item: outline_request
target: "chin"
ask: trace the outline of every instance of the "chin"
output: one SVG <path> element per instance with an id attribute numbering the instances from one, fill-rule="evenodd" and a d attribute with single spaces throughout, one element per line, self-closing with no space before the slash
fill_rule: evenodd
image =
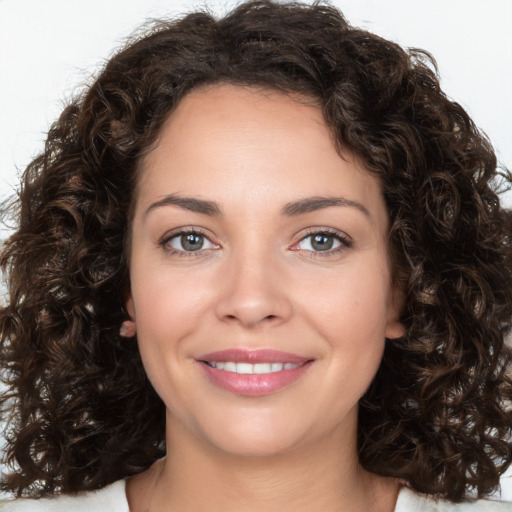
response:
<path id="1" fill-rule="evenodd" d="M 289 437 L 284 435 L 280 438 L 274 435 L 269 435 L 264 438 L 260 435 L 252 437 L 247 436 L 231 437 L 228 439 L 212 439 L 211 442 L 217 449 L 231 456 L 244 458 L 271 457 L 277 456 L 288 453 L 298 444 L 292 441 Z"/>
<path id="2" fill-rule="evenodd" d="M 307 437 L 308 425 L 302 425 L 302 428 L 292 428 L 299 426 L 297 421 L 289 421 L 283 422 L 281 418 L 271 418 L 264 415 L 250 421 L 243 417 L 236 419 L 232 418 L 228 421 L 219 423 L 211 421 L 204 424 L 203 428 L 199 429 L 198 435 L 211 446 L 229 455 L 241 457 L 266 457 L 275 456 L 289 452 L 302 443 Z"/>

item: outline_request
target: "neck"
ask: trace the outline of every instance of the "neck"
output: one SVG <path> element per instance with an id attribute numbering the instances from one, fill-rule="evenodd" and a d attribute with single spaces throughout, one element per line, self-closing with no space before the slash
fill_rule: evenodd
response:
<path id="1" fill-rule="evenodd" d="M 366 471 L 359 465 L 356 451 L 343 447 L 356 446 L 355 441 L 347 442 L 346 436 L 331 439 L 324 437 L 317 443 L 289 449 L 284 453 L 261 457 L 257 456 L 246 457 L 223 452 L 212 446 L 199 442 L 188 433 L 180 430 L 179 424 L 168 430 L 167 443 L 169 456 L 159 461 L 146 472 L 133 478 L 128 484 L 128 496 L 132 512 L 185 512 L 194 511 L 223 512 L 253 512 L 260 509 L 269 512 L 349 511 L 354 512 L 392 512 L 399 487 L 394 480 L 380 477 Z"/>

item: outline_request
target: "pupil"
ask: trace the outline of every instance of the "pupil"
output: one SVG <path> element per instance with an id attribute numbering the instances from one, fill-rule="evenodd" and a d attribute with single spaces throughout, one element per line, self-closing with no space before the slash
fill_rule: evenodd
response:
<path id="1" fill-rule="evenodd" d="M 313 237 L 312 243 L 312 247 L 316 250 L 321 251 L 325 251 L 331 249 L 333 245 L 333 237 L 328 235 L 318 234 Z"/>
<path id="2" fill-rule="evenodd" d="M 203 244 L 203 239 L 202 235 L 190 233 L 181 236 L 181 240 L 182 246 L 185 250 L 190 251 L 196 251 L 202 248 Z"/>

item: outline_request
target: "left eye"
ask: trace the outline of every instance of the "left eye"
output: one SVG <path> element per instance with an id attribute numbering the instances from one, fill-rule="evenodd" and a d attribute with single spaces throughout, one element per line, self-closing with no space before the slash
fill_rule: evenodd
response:
<path id="1" fill-rule="evenodd" d="M 210 249 L 216 247 L 207 237 L 200 233 L 190 232 L 188 233 L 180 233 L 170 238 L 166 243 L 169 246 L 174 250 L 186 252 L 194 252 L 203 249 Z"/>
<path id="2" fill-rule="evenodd" d="M 332 250 L 338 248 L 344 244 L 340 236 L 329 233 L 320 233 L 311 234 L 305 237 L 299 242 L 298 247 L 299 249 L 308 251 L 323 252 Z"/>

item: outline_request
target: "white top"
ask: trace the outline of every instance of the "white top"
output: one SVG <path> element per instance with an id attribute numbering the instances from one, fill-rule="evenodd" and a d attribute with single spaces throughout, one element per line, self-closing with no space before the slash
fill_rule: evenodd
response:
<path id="1" fill-rule="evenodd" d="M 125 489 L 125 480 L 120 480 L 100 490 L 79 493 L 73 496 L 63 495 L 52 498 L 32 499 L 20 499 L 0 502 L 0 512 L 129 512 Z M 476 502 L 457 504 L 446 501 L 431 499 L 404 487 L 400 491 L 396 505 L 395 512 L 512 512 L 512 502 L 501 502 L 489 500 L 480 500 Z"/>

